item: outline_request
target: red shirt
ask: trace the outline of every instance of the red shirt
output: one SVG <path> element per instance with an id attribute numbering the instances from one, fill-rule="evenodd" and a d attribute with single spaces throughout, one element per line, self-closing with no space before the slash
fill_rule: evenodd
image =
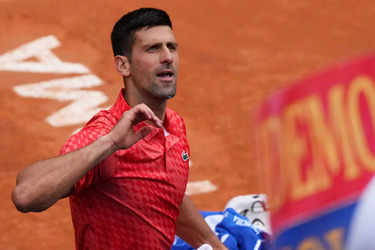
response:
<path id="1" fill-rule="evenodd" d="M 182 118 L 173 111 L 167 108 L 164 125 L 169 135 L 165 136 L 163 129 L 155 128 L 143 139 L 128 149 L 118 151 L 114 153 L 88 172 L 79 182 L 75 184 L 73 193 L 70 197 L 71 214 L 75 231 L 76 245 L 77 250 L 92 249 L 170 249 L 174 239 L 175 231 L 175 224 L 179 211 L 179 206 L 182 201 L 187 183 L 189 166 L 188 161 L 189 148 L 186 137 L 186 129 Z M 61 150 L 62 154 L 84 147 L 98 138 L 108 133 L 122 116 L 123 112 L 130 109 L 120 92 L 119 97 L 110 110 L 101 111 L 91 119 L 81 131 L 71 137 Z M 142 123 L 135 126 L 135 130 L 147 125 Z"/>

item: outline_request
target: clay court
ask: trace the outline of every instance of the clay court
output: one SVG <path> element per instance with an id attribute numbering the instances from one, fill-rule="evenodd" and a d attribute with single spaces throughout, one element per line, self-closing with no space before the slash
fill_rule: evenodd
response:
<path id="1" fill-rule="evenodd" d="M 101 80 L 98 84 L 81 89 L 90 92 L 100 93 L 108 99 L 93 108 L 105 108 L 113 102 L 122 84 L 121 78 L 114 69 L 109 35 L 115 21 L 127 11 L 144 6 L 163 8 L 171 15 L 180 49 L 180 73 L 177 95 L 169 104 L 186 120 L 192 158 L 190 182 L 208 181 L 217 187 L 216 191 L 191 195 L 193 200 L 201 210 L 222 210 L 228 200 L 236 195 L 263 192 L 262 177 L 257 174 L 256 155 L 254 133 L 256 126 L 252 117 L 258 105 L 278 89 L 288 86 L 295 81 L 343 61 L 374 52 L 375 36 L 373 29 L 375 10 L 373 2 L 348 0 L 342 1 L 290 1 L 286 0 L 258 1 L 171 1 L 161 0 L 156 3 L 152 1 L 52 1 L 0 0 L 0 113 L 1 117 L 0 166 L 1 199 L 0 222 L 0 249 L 9 250 L 59 250 L 74 249 L 74 238 L 68 200 L 62 200 L 44 213 L 19 214 L 11 202 L 10 197 L 18 171 L 35 161 L 57 155 L 61 146 L 70 135 L 84 123 L 75 120 L 71 124 L 55 121 L 54 125 L 45 120 L 75 101 L 39 96 L 22 96 L 15 91 L 16 87 L 43 83 L 47 81 L 91 75 Z M 5 68 L 5 64 L 13 63 L 4 54 L 48 36 L 52 36 L 60 43 L 50 50 L 60 61 L 54 69 L 40 68 L 24 69 L 19 62 L 40 63 L 40 57 L 35 56 L 13 62 L 17 66 Z M 77 64 L 75 70 L 60 70 L 61 62 Z M 64 84 L 50 91 L 65 91 Z M 44 58 L 46 62 L 55 59 L 48 53 Z M 83 65 L 86 69 L 79 72 L 77 65 Z M 65 121 L 71 119 L 65 113 Z"/>

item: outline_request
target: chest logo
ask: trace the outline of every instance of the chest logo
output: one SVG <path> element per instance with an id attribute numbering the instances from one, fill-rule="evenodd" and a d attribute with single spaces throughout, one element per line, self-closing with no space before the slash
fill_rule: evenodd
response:
<path id="1" fill-rule="evenodd" d="M 189 156 L 187 152 L 183 151 L 182 153 L 182 157 L 183 161 L 185 161 L 189 160 Z"/>

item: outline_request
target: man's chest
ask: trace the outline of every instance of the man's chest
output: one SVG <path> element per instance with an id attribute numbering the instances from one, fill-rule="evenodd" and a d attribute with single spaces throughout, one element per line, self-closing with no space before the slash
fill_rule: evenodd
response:
<path id="1" fill-rule="evenodd" d="M 189 170 L 189 148 L 186 139 L 170 135 L 166 137 L 158 135 L 149 140 L 142 141 L 136 144 L 129 150 L 118 151 L 109 158 L 105 160 L 102 172 L 102 178 L 111 181 L 119 182 L 123 181 L 122 185 L 126 185 L 128 180 L 138 180 L 143 183 L 146 181 L 151 182 L 164 183 L 174 189 L 181 191 L 185 191 Z"/>

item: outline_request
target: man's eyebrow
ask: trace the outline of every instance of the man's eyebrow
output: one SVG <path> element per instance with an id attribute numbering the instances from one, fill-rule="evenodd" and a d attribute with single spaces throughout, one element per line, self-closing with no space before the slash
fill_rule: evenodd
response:
<path id="1" fill-rule="evenodd" d="M 160 46 L 164 43 L 162 42 L 147 42 L 149 43 L 145 43 L 142 47 L 144 48 L 156 46 Z M 173 41 L 166 42 L 167 45 L 172 45 L 178 47 L 178 43 Z"/>
<path id="2" fill-rule="evenodd" d="M 149 43 L 145 43 L 142 47 L 147 48 L 147 47 L 158 46 L 162 45 L 162 42 L 147 42 Z"/>

